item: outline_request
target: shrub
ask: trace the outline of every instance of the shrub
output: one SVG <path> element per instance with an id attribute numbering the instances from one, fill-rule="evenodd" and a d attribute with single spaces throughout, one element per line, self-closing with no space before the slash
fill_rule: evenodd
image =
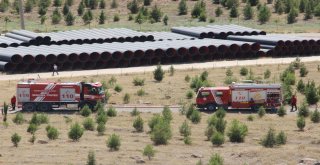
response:
<path id="1" fill-rule="evenodd" d="M 215 154 L 210 157 L 208 165 L 223 165 L 223 161 L 224 162 L 222 157 L 218 154 Z"/>
<path id="2" fill-rule="evenodd" d="M 297 87 L 297 91 L 301 92 L 299 93 L 304 93 L 305 89 L 305 85 L 302 79 L 301 78 L 298 82 Z"/>
<path id="3" fill-rule="evenodd" d="M 105 9 L 106 5 L 105 0 L 100 0 L 99 8 L 101 9 Z M 111 5 L 112 7 L 112 4 Z"/>
<path id="4" fill-rule="evenodd" d="M 130 94 L 129 93 L 125 93 L 125 95 L 123 97 L 123 102 L 124 104 L 128 104 L 130 101 Z"/>
<path id="5" fill-rule="evenodd" d="M 217 115 L 211 115 L 208 119 L 207 121 L 208 125 L 212 125 L 215 126 L 216 124 L 218 119 Z"/>
<path id="6" fill-rule="evenodd" d="M 199 22 L 206 22 L 207 18 L 206 12 L 205 11 L 201 11 L 201 12 L 199 16 Z"/>
<path id="7" fill-rule="evenodd" d="M 144 127 L 144 123 L 143 119 L 139 116 L 134 120 L 133 125 L 134 129 L 135 128 L 137 132 L 143 132 Z"/>
<path id="8" fill-rule="evenodd" d="M 115 91 L 117 92 L 121 92 L 123 88 L 122 87 L 121 85 L 117 84 L 116 84 L 114 88 Z"/>
<path id="9" fill-rule="evenodd" d="M 95 106 L 94 105 L 93 112 L 96 112 L 100 110 L 104 111 L 104 104 L 99 100 Z"/>
<path id="10" fill-rule="evenodd" d="M 311 115 L 311 121 L 315 123 L 319 123 L 320 121 L 320 112 L 316 109 Z"/>
<path id="11" fill-rule="evenodd" d="M 275 132 L 274 130 L 270 128 L 266 136 L 262 139 L 261 144 L 265 147 L 270 148 L 274 147 L 275 144 L 276 146 L 276 139 Z"/>
<path id="12" fill-rule="evenodd" d="M 149 122 L 148 123 L 149 127 L 151 131 L 152 132 L 156 124 L 159 123 L 160 120 L 163 120 L 161 116 L 158 114 L 154 115 L 153 116 Z"/>
<path id="13" fill-rule="evenodd" d="M 295 7 L 291 7 L 290 11 L 287 16 L 287 23 L 290 24 L 295 23 L 297 21 L 296 18 L 298 15 L 298 11 Z"/>
<path id="14" fill-rule="evenodd" d="M 70 117 L 66 116 L 64 116 L 65 120 L 65 123 L 68 124 L 72 122 L 72 119 Z"/>
<path id="15" fill-rule="evenodd" d="M 233 5 L 231 8 L 229 16 L 231 17 L 229 18 L 237 18 L 238 16 L 238 9 L 236 5 Z"/>
<path id="16" fill-rule="evenodd" d="M 271 72 L 268 68 L 264 73 L 264 79 L 266 79 L 270 78 L 271 74 Z"/>
<path id="17" fill-rule="evenodd" d="M 186 75 L 184 80 L 187 82 L 189 82 L 191 78 L 190 77 L 189 75 Z"/>
<path id="18" fill-rule="evenodd" d="M 173 76 L 175 71 L 174 67 L 173 66 L 172 64 L 169 69 L 170 76 Z"/>
<path id="19" fill-rule="evenodd" d="M 303 116 L 299 116 L 301 117 L 298 117 L 297 122 L 297 126 L 301 132 L 302 131 L 303 131 L 306 124 L 305 122 L 305 118 Z"/>
<path id="20" fill-rule="evenodd" d="M 270 17 L 271 17 L 271 13 L 269 8 L 265 5 L 264 5 L 260 7 L 258 14 L 258 19 L 261 24 L 263 24 L 269 21 Z"/>
<path id="21" fill-rule="evenodd" d="M 92 118 L 86 118 L 83 122 L 83 126 L 85 130 L 87 130 L 94 131 L 95 127 L 95 126 L 94 122 Z"/>
<path id="22" fill-rule="evenodd" d="M 117 8 L 118 6 L 117 0 L 112 0 L 111 6 L 112 10 L 113 8 Z"/>
<path id="23" fill-rule="evenodd" d="M 165 106 L 163 109 L 162 114 L 163 118 L 169 122 L 173 119 L 171 110 L 170 109 L 168 106 Z"/>
<path id="24" fill-rule="evenodd" d="M 130 112 L 131 116 L 136 116 L 140 114 L 141 113 L 137 110 L 136 106 L 131 112 L 131 114 Z"/>
<path id="25" fill-rule="evenodd" d="M 133 0 L 133 1 L 128 3 L 127 6 L 127 7 L 131 12 L 131 14 L 135 14 L 138 13 L 139 9 L 139 6 L 137 0 Z"/>
<path id="26" fill-rule="evenodd" d="M 208 80 L 208 73 L 209 75 L 208 71 L 203 71 L 200 76 L 200 80 L 203 81 Z"/>
<path id="27" fill-rule="evenodd" d="M 300 107 L 299 106 L 298 112 L 298 116 L 307 117 L 308 117 L 310 112 L 309 113 L 309 109 L 307 103 L 304 101 Z"/>
<path id="28" fill-rule="evenodd" d="M 227 134 L 229 138 L 230 141 L 233 142 L 243 142 L 246 135 L 247 135 L 248 129 L 246 125 L 242 123 L 241 123 L 237 120 L 233 120 Z"/>
<path id="29" fill-rule="evenodd" d="M 135 77 L 133 80 L 133 84 L 136 86 L 143 86 L 145 81 L 145 79 L 140 79 L 142 78 Z"/>
<path id="30" fill-rule="evenodd" d="M 76 123 L 72 125 L 69 132 L 68 133 L 68 137 L 74 141 L 79 141 L 79 140 L 82 136 L 84 132 L 84 130 L 80 125 L 79 123 Z"/>
<path id="31" fill-rule="evenodd" d="M 131 14 L 129 14 L 128 19 L 128 21 L 132 21 L 133 19 L 133 15 Z"/>
<path id="32" fill-rule="evenodd" d="M 34 133 L 31 138 L 29 140 L 30 143 L 34 144 L 35 140 L 36 142 L 36 137 Z"/>
<path id="33" fill-rule="evenodd" d="M 188 90 L 186 94 L 187 99 L 192 99 L 194 94 L 195 93 L 191 90 Z"/>
<path id="34" fill-rule="evenodd" d="M 221 14 L 222 16 L 223 12 L 220 6 L 216 8 L 215 13 L 216 17 L 220 17 Z"/>
<path id="35" fill-rule="evenodd" d="M 195 111 L 196 110 L 194 106 L 195 105 L 190 104 L 186 112 L 186 116 L 189 120 L 191 116 L 194 110 Z"/>
<path id="36" fill-rule="evenodd" d="M 245 7 L 243 9 L 243 13 L 245 20 L 249 20 L 253 18 L 254 13 L 253 8 L 252 8 L 250 3 L 247 3 Z"/>
<path id="37" fill-rule="evenodd" d="M 248 121 L 253 121 L 254 120 L 254 116 L 253 115 L 249 115 L 247 118 Z"/>
<path id="38" fill-rule="evenodd" d="M 261 119 L 266 113 L 266 111 L 264 107 L 262 106 L 260 106 L 258 111 L 258 115 Z"/>
<path id="39" fill-rule="evenodd" d="M 213 145 L 220 146 L 224 143 L 225 139 L 224 138 L 224 134 L 219 132 L 214 132 L 210 140 L 211 140 L 211 142 Z"/>
<path id="40" fill-rule="evenodd" d="M 21 136 L 16 133 L 15 133 L 11 136 L 11 140 L 15 147 L 18 147 L 18 143 L 20 142 L 21 138 Z"/>
<path id="41" fill-rule="evenodd" d="M 226 71 L 226 76 L 233 76 L 233 73 L 231 69 L 229 67 Z"/>
<path id="42" fill-rule="evenodd" d="M 191 127 L 189 126 L 187 121 L 185 120 L 181 126 L 179 128 L 180 135 L 185 136 L 183 137 L 187 137 L 191 135 Z"/>
<path id="43" fill-rule="evenodd" d="M 184 136 L 183 142 L 184 140 L 184 144 L 189 145 L 193 144 L 192 143 L 192 141 L 190 137 L 191 136 L 186 136 L 185 138 Z"/>
<path id="44" fill-rule="evenodd" d="M 190 119 L 192 122 L 192 123 L 196 124 L 200 122 L 201 120 L 201 114 L 198 110 L 194 110 L 191 115 L 190 118 Z"/>
<path id="45" fill-rule="evenodd" d="M 148 158 L 150 161 L 152 156 L 153 158 L 155 154 L 155 150 L 154 150 L 152 145 L 146 145 L 146 146 L 143 151 L 143 155 L 148 157 Z"/>
<path id="46" fill-rule="evenodd" d="M 84 3 L 82 2 L 80 2 L 77 10 L 78 16 L 82 16 L 84 12 L 85 8 Z"/>
<path id="47" fill-rule="evenodd" d="M 17 124 L 23 124 L 24 120 L 23 114 L 20 112 L 19 111 L 13 119 L 13 122 Z"/>
<path id="48" fill-rule="evenodd" d="M 226 114 L 226 111 L 221 107 L 219 108 L 218 109 L 215 113 L 215 115 L 219 118 L 224 118 Z"/>
<path id="49" fill-rule="evenodd" d="M 232 84 L 232 83 L 237 81 L 236 77 L 231 76 L 227 76 L 224 81 L 225 84 L 228 85 Z"/>
<path id="50" fill-rule="evenodd" d="M 49 123 L 49 119 L 47 114 L 41 113 L 41 115 L 40 113 L 38 117 L 40 124 L 45 124 Z"/>
<path id="51" fill-rule="evenodd" d="M 81 109 L 80 114 L 85 117 L 86 117 L 90 116 L 92 112 L 88 105 L 86 105 Z"/>
<path id="52" fill-rule="evenodd" d="M 138 96 L 144 96 L 146 94 L 144 88 L 143 90 L 142 88 L 138 90 L 137 93 Z"/>
<path id="53" fill-rule="evenodd" d="M 222 118 L 218 118 L 216 123 L 215 126 L 216 130 L 221 133 L 223 134 L 225 130 L 225 128 L 227 124 L 227 122 Z"/>
<path id="54" fill-rule="evenodd" d="M 282 145 L 286 144 L 287 138 L 286 133 L 285 135 L 284 131 L 281 131 L 281 132 L 277 134 L 276 139 L 276 144 L 281 145 Z"/>
<path id="55" fill-rule="evenodd" d="M 28 129 L 27 127 L 27 132 L 31 133 L 32 134 L 33 134 L 37 131 L 38 127 L 36 124 L 30 123 Z"/>
<path id="56" fill-rule="evenodd" d="M 186 1 L 187 0 L 181 0 L 179 3 L 178 10 L 179 8 L 179 12 L 178 15 L 186 15 L 188 12 L 188 7 Z"/>
<path id="57" fill-rule="evenodd" d="M 315 7 L 314 11 L 314 15 L 318 17 L 320 16 L 320 4 L 319 4 Z"/>
<path id="58" fill-rule="evenodd" d="M 300 77 L 305 77 L 308 73 L 308 71 L 305 65 L 302 65 L 300 68 Z"/>
<path id="59" fill-rule="evenodd" d="M 111 151 L 114 150 L 119 150 L 120 144 L 121 146 L 120 139 L 119 135 L 113 134 L 110 136 L 109 137 L 107 141 L 107 145 L 110 149 Z"/>
<path id="60" fill-rule="evenodd" d="M 50 140 L 54 140 L 58 138 L 59 134 L 58 130 L 56 129 L 58 128 L 50 127 L 51 128 L 47 130 L 47 136 Z"/>
<path id="61" fill-rule="evenodd" d="M 86 165 L 96 165 L 96 160 L 94 151 L 90 151 L 88 155 L 88 159 Z"/>
<path id="62" fill-rule="evenodd" d="M 71 12 L 69 12 L 65 17 L 65 21 L 67 26 L 72 26 L 74 24 L 75 18 Z"/>
<path id="63" fill-rule="evenodd" d="M 103 114 L 100 114 L 96 116 L 96 123 L 100 124 L 98 123 L 104 123 L 104 125 L 107 121 L 107 116 L 104 112 Z"/>
<path id="64" fill-rule="evenodd" d="M 100 123 L 99 122 L 97 127 L 98 135 L 104 135 L 105 129 L 106 131 L 105 123 L 101 122 Z"/>
<path id="65" fill-rule="evenodd" d="M 51 20 L 52 24 L 59 24 L 62 18 L 62 16 L 58 8 L 56 8 L 53 12 L 51 17 L 53 18 Z"/>
<path id="66" fill-rule="evenodd" d="M 313 80 L 312 82 L 308 82 L 305 88 L 305 94 L 307 103 L 310 105 L 316 104 L 319 101 L 320 97 L 318 91 L 317 93 L 317 88 L 315 87 L 315 83 Z"/>
<path id="67" fill-rule="evenodd" d="M 156 69 L 154 70 L 153 75 L 154 75 L 154 79 L 159 82 L 161 82 L 163 79 L 165 73 L 161 67 L 161 65 L 158 65 Z"/>
<path id="68" fill-rule="evenodd" d="M 286 111 L 285 107 L 284 106 L 280 106 L 280 107 L 277 112 L 277 115 L 281 117 L 285 116 L 287 114 Z"/>
<path id="69" fill-rule="evenodd" d="M 207 140 L 211 140 L 211 138 L 214 133 L 215 132 L 216 132 L 215 126 L 213 125 L 208 125 L 205 131 L 205 135 L 207 138 Z"/>
<path id="70" fill-rule="evenodd" d="M 167 121 L 163 119 L 160 119 L 154 126 L 154 127 L 151 133 L 151 139 L 156 145 L 167 144 L 168 140 L 171 139 L 172 135 L 170 123 Z"/>
<path id="71" fill-rule="evenodd" d="M 38 115 L 36 114 L 38 113 L 33 113 L 33 115 L 30 121 L 30 124 L 40 125 L 41 123 Z"/>
<path id="72" fill-rule="evenodd" d="M 108 108 L 107 112 L 107 116 L 112 117 L 113 117 L 117 116 L 117 112 L 115 108 L 111 106 L 111 107 Z"/>
<path id="73" fill-rule="evenodd" d="M 247 75 L 249 70 L 245 67 L 241 67 L 240 72 L 241 77 L 242 76 L 246 76 Z"/>

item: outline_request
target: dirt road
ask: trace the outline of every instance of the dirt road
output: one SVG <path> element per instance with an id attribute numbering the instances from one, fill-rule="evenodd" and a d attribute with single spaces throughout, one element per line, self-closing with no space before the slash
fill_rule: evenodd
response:
<path id="1" fill-rule="evenodd" d="M 264 58 L 249 60 L 242 60 L 222 61 L 218 61 L 198 63 L 178 64 L 173 64 L 174 68 L 180 70 L 191 69 L 214 68 L 228 67 L 237 66 L 260 65 L 282 64 L 286 64 L 292 62 L 297 57 L 289 57 L 285 58 Z M 146 72 L 150 72 L 154 70 L 156 66 L 144 66 L 140 67 L 118 68 L 91 70 L 71 71 L 67 71 L 59 72 L 58 78 L 63 77 L 69 77 L 90 76 L 110 74 L 122 74 L 131 73 Z M 4 75 L 0 75 L 0 81 L 7 80 L 13 80 L 26 79 L 35 78 L 33 79 L 42 78 L 53 78 L 51 71 L 46 73 L 36 73 L 22 74 Z M 320 56 L 312 56 L 308 57 L 300 57 L 302 62 L 309 62 L 320 61 Z M 167 70 L 172 65 L 162 65 L 163 69 Z"/>

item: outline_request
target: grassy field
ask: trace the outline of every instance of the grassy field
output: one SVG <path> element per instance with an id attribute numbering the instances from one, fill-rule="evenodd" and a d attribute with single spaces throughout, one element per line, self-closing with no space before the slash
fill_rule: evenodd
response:
<path id="1" fill-rule="evenodd" d="M 212 4 L 210 0 L 206 0 L 207 12 L 207 22 L 199 22 L 198 19 L 192 19 L 190 13 L 196 1 L 187 1 L 188 9 L 188 14 L 183 16 L 178 16 L 178 5 L 179 1 L 161 0 L 154 0 L 149 8 L 149 12 L 154 4 L 158 5 L 164 14 L 168 15 L 169 19 L 169 23 L 167 27 L 161 23 L 152 24 L 148 21 L 142 24 L 141 26 L 133 21 L 128 21 L 129 11 L 126 6 L 127 5 L 126 1 L 119 1 L 119 7 L 115 9 L 110 9 L 111 0 L 106 0 L 106 9 L 104 9 L 107 16 L 106 24 L 102 25 L 98 25 L 98 17 L 101 9 L 97 9 L 93 11 L 94 15 L 94 19 L 91 24 L 90 28 L 102 27 L 105 28 L 117 28 L 122 27 L 144 31 L 169 31 L 172 26 L 199 26 L 207 25 L 210 18 L 213 19 L 215 24 L 227 24 L 232 23 L 260 29 L 270 32 L 277 33 L 289 33 L 312 32 L 319 32 L 319 18 L 315 17 L 307 21 L 303 20 L 304 13 L 300 13 L 298 20 L 295 24 L 287 24 L 286 19 L 286 14 L 279 15 L 273 12 L 270 21 L 262 25 L 257 20 L 257 10 L 254 6 L 254 20 L 243 20 L 242 8 L 244 7 L 245 3 L 241 3 L 239 8 L 240 18 L 229 19 L 229 10 L 223 8 L 223 13 L 221 17 L 216 17 L 214 11 L 219 6 L 215 4 Z M 69 30 L 74 29 L 89 28 L 90 25 L 84 25 L 81 16 L 76 16 L 75 25 L 73 26 L 66 26 L 64 20 L 61 20 L 60 24 L 56 25 L 51 25 L 51 14 L 55 7 L 49 7 L 47 14 L 47 22 L 43 25 L 40 24 L 40 19 L 37 13 L 38 10 L 36 6 L 31 13 L 25 13 L 26 23 L 26 29 L 34 31 L 40 31 L 44 32 L 46 31 Z M 19 20 L 19 16 L 11 9 L 5 13 L 1 13 L 0 20 L 3 21 L 6 16 L 11 20 L 6 27 L 4 23 L 0 27 L 0 32 L 2 31 L 16 29 L 20 27 Z M 80 0 L 75 0 L 71 10 L 75 16 Z M 120 17 L 120 22 L 113 22 L 113 16 L 117 13 Z M 268 4 L 268 6 L 272 12 L 273 10 L 273 4 Z M 261 1 L 261 3 L 265 3 L 267 1 Z M 141 1 L 139 5 L 143 5 Z"/>

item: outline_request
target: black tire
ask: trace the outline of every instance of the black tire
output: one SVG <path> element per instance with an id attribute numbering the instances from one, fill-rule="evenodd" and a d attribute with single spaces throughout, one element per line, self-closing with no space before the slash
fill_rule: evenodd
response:
<path id="1" fill-rule="evenodd" d="M 24 105 L 23 103 L 22 110 L 24 111 L 28 111 L 29 112 L 37 110 L 36 109 L 36 104 L 32 103 L 25 103 Z"/>
<path id="2" fill-rule="evenodd" d="M 49 103 L 41 103 L 37 105 L 37 111 L 42 111 L 43 112 L 52 110 L 52 105 Z"/>
<path id="3" fill-rule="evenodd" d="M 215 104 L 208 104 L 206 107 L 207 110 L 210 111 L 216 111 L 217 107 Z"/>

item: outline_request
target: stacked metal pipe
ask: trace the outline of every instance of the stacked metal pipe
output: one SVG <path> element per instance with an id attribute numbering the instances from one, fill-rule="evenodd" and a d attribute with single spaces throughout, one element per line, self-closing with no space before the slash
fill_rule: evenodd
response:
<path id="1" fill-rule="evenodd" d="M 269 35 L 247 36 L 235 36 L 231 35 L 227 37 L 227 40 L 233 40 L 238 41 L 251 42 L 260 43 L 262 50 L 260 50 L 264 52 L 269 56 L 286 56 L 297 55 L 304 56 L 309 55 L 316 54 L 320 53 L 320 39 L 307 38 L 303 37 L 296 37 L 291 35 L 281 34 L 267 34 Z"/>
<path id="2" fill-rule="evenodd" d="M 0 47 L 4 47 L 2 48 L 8 47 L 27 46 L 32 45 L 36 45 L 49 44 L 51 39 L 51 38 L 47 36 L 43 36 L 42 34 L 36 33 L 30 31 L 24 30 L 14 30 L 10 32 L 5 34 L 4 36 L 0 36 Z"/>
<path id="3" fill-rule="evenodd" d="M 205 27 L 172 27 L 171 30 L 172 32 L 190 36 L 200 38 L 208 38 L 225 39 L 227 36 L 232 35 L 264 35 L 267 33 L 266 32 L 259 30 L 231 24 L 232 25 L 208 25 Z"/>
<path id="4" fill-rule="evenodd" d="M 212 39 L 196 39 L 194 40 L 180 40 L 178 43 L 176 40 L 156 41 L 139 42 L 107 43 L 82 44 L 82 45 L 75 44 L 71 45 L 47 45 L 23 47 L 18 47 L 0 48 L 0 60 L 5 62 L 0 62 L 0 69 L 7 72 L 22 72 L 49 71 L 51 66 L 55 63 L 59 66 L 60 70 L 70 70 L 103 68 L 118 67 L 125 67 L 147 65 L 152 65 L 160 63 L 175 63 L 182 62 L 205 61 L 209 61 L 219 59 L 249 57 L 250 53 L 253 57 L 257 51 L 259 53 L 260 45 L 256 43 L 249 43 L 236 41 L 232 41 Z"/>

